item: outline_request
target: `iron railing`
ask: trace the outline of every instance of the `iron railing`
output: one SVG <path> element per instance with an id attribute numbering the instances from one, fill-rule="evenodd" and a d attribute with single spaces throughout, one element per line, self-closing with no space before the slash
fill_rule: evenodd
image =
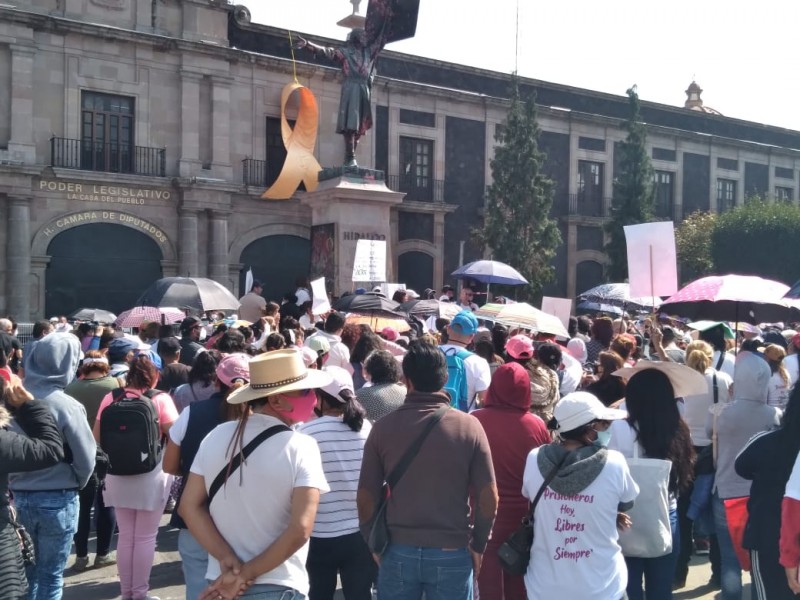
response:
<path id="1" fill-rule="evenodd" d="M 584 194 L 569 194 L 569 215 L 575 215 L 597 217 L 607 217 L 611 216 L 611 198 L 607 198 L 592 196 L 588 196 Z"/>
<path id="2" fill-rule="evenodd" d="M 268 170 L 266 161 L 247 158 L 242 161 L 243 184 L 247 186 L 267 187 L 267 176 Z"/>
<path id="3" fill-rule="evenodd" d="M 166 155 L 165 148 L 158 148 L 135 146 L 130 144 L 102 142 L 88 139 L 82 140 L 54 137 L 50 138 L 51 154 L 50 166 L 61 168 L 162 177 L 166 176 Z"/>
<path id="4" fill-rule="evenodd" d="M 444 181 L 420 178 L 413 176 L 407 176 L 389 175 L 386 180 L 389 189 L 406 194 L 405 200 L 411 201 L 426 202 L 444 203 Z"/>

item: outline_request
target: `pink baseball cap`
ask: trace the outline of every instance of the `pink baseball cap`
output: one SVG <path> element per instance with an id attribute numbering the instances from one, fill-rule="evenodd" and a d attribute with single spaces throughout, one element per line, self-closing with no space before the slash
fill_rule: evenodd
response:
<path id="1" fill-rule="evenodd" d="M 531 359 L 534 355 L 533 343 L 530 337 L 520 334 L 518 334 L 508 339 L 505 346 L 506 351 L 513 359 Z"/>
<path id="2" fill-rule="evenodd" d="M 235 382 L 240 381 L 244 383 L 249 383 L 250 377 L 249 360 L 249 356 L 241 353 L 234 353 L 226 356 L 221 360 L 216 369 L 216 373 L 218 380 L 226 386 L 231 387 Z"/>
<path id="3" fill-rule="evenodd" d="M 383 328 L 381 332 L 382 336 L 389 341 L 395 342 L 400 337 L 398 330 L 390 326 L 386 326 L 388 327 Z"/>

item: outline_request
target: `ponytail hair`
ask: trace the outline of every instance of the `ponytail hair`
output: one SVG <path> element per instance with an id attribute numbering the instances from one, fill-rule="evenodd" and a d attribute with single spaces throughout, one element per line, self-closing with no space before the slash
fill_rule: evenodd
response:
<path id="1" fill-rule="evenodd" d="M 348 389 L 342 389 L 339 393 L 341 399 L 334 396 L 321 389 L 317 389 L 317 394 L 322 399 L 323 404 L 331 408 L 341 408 L 343 412 L 343 421 L 353 432 L 360 432 L 363 426 L 364 420 L 366 415 L 366 411 L 356 398 L 355 394 Z"/>
<path id="2" fill-rule="evenodd" d="M 686 365 L 702 374 L 712 365 L 713 355 L 714 350 L 710 344 L 701 340 L 697 340 L 690 343 L 686 349 Z"/>

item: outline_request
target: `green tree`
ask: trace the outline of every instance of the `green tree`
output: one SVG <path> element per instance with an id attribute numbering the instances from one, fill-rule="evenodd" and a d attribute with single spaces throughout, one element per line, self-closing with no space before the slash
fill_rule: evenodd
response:
<path id="1" fill-rule="evenodd" d="M 717 223 L 717 218 L 715 214 L 709 212 L 695 211 L 684 220 L 675 230 L 677 257 L 680 268 L 680 277 L 683 284 L 715 272 L 715 266 L 712 254 L 712 236 Z"/>
<path id="2" fill-rule="evenodd" d="M 554 190 L 553 182 L 542 172 L 546 155 L 539 149 L 538 142 L 540 131 L 538 127 L 535 98 L 521 98 L 518 78 L 514 74 L 511 90 L 511 102 L 505 125 L 498 129 L 495 136 L 495 157 L 490 163 L 494 181 L 488 190 L 488 201 L 484 226 L 475 236 L 479 243 L 490 248 L 493 258 L 515 267 L 530 282 L 526 289 L 518 291 L 518 297 L 531 299 L 539 295 L 544 285 L 554 280 L 554 268 L 551 263 L 561 242 L 561 236 L 556 221 L 550 217 Z"/>
<path id="3" fill-rule="evenodd" d="M 745 204 L 718 216 L 712 237 L 712 253 L 714 264 L 718 273 L 750 274 L 780 281 L 791 285 L 800 278 L 800 253 L 797 242 L 800 238 L 800 206 L 785 202 L 768 202 L 759 198 L 750 198 Z"/>
<path id="4" fill-rule="evenodd" d="M 611 219 L 606 225 L 608 240 L 605 248 L 609 261 L 606 268 L 606 277 L 615 282 L 625 281 L 628 277 L 626 244 L 624 226 L 652 221 L 654 201 L 653 171 L 646 147 L 646 128 L 641 121 L 639 100 L 635 86 L 626 91 L 629 99 L 630 117 L 622 124 L 628 133 L 626 139 L 620 145 L 619 173 L 615 176 L 611 212 Z"/>

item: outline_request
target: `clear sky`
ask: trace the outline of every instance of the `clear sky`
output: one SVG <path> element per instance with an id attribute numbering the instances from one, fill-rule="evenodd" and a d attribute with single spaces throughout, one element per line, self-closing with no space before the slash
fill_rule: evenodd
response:
<path id="1" fill-rule="evenodd" d="M 800 76 L 797 26 L 800 21 L 800 0 L 606 0 L 519 0 L 519 35 L 518 72 L 527 77 L 622 95 L 633 84 L 637 84 L 641 99 L 682 107 L 686 97 L 684 92 L 694 77 L 704 90 L 703 101 L 727 116 L 800 130 Z M 416 38 L 389 45 L 387 49 L 503 72 L 514 71 L 517 0 L 422 0 Z M 235 0 L 249 7 L 254 22 L 342 40 L 348 32 L 335 23 L 353 10 L 349 0 Z M 368 0 L 361 0 L 360 12 L 365 15 Z"/>

